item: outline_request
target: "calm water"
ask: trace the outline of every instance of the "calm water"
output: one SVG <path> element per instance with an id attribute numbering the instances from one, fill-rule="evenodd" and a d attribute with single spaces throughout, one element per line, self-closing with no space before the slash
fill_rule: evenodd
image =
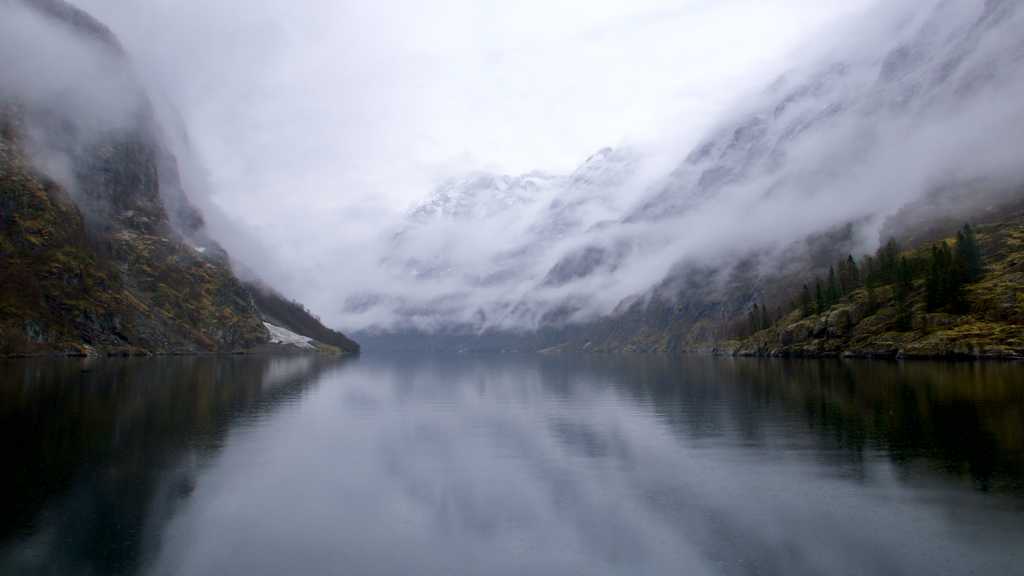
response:
<path id="1" fill-rule="evenodd" d="M 329 362 L 309 357 L 0 363 L 0 439 L 6 464 L 0 476 L 0 574 L 437 574 L 909 574 L 1024 574 L 1024 366 L 713 360 L 709 359 L 371 356 L 349 362 Z"/>

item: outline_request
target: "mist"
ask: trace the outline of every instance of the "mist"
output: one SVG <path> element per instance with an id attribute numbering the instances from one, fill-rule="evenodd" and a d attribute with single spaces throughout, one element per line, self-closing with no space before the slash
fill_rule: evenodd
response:
<path id="1" fill-rule="evenodd" d="M 40 13 L 20 2 L 0 3 L 0 52 L 4 57 L 4 64 L 0 69 L 0 103 L 21 108 L 20 119 L 32 159 L 42 172 L 61 184 L 81 203 L 85 202 L 74 174 L 74 156 L 109 135 L 126 131 L 136 124 L 146 104 L 142 87 L 123 63 L 121 48 L 105 29 L 75 30 L 54 19 L 40 17 Z"/>
<path id="2" fill-rule="evenodd" d="M 652 295 L 660 286 L 684 284 L 687 269 L 725 269 L 758 253 L 763 276 L 778 272 L 793 245 L 812 235 L 854 223 L 854 249 L 860 256 L 877 248 L 887 221 L 907 206 L 925 201 L 938 191 L 953 189 L 963 203 L 992 201 L 991 190 L 1018 190 L 1022 182 L 1021 153 L 1015 145 L 1024 131 L 1023 94 L 1019 11 L 1009 3 L 917 2 L 881 6 L 839 27 L 838 41 L 819 44 L 809 60 L 795 63 L 768 88 L 752 91 L 694 143 L 664 140 L 602 151 L 565 176 L 533 173 L 518 177 L 496 177 L 478 174 L 446 182 L 398 228 L 381 263 L 393 275 L 378 284 L 387 288 L 348 300 L 346 321 L 357 326 L 396 326 L 431 331 L 458 325 L 468 330 L 530 330 L 558 321 L 588 322 L 613 313 L 624 304 Z"/>
<path id="3" fill-rule="evenodd" d="M 766 274 L 780 264 L 773 257 L 809 235 L 855 221 L 858 250 L 873 250 L 888 218 L 939 189 L 962 189 L 967 200 L 975 190 L 1014 188 L 1022 181 L 1021 137 L 1024 133 L 1024 22 L 1016 3 L 992 1 L 817 2 L 800 0 L 703 2 L 528 2 L 511 5 L 453 0 L 441 3 L 233 2 L 83 0 L 77 4 L 108 25 L 121 41 L 171 136 L 187 193 L 206 216 L 209 234 L 228 249 L 238 264 L 319 313 L 328 323 L 347 330 L 531 330 L 552 321 L 586 322 L 614 313 L 621 303 L 646 296 L 693 264 L 725 268 L 758 250 Z M 130 106 L 104 97 L 118 111 Z"/>

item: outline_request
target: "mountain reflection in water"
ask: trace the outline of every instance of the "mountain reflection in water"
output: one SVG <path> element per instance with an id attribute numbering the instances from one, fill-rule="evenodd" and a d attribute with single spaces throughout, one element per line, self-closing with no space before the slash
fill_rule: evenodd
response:
<path id="1" fill-rule="evenodd" d="M 311 357 L 175 358 L 94 362 L 36 361 L 0 363 L 0 423 L 9 460 L 0 530 L 0 573 L 121 574 L 524 574 L 615 574 L 1021 573 L 1024 536 L 1024 367 L 1013 364 L 901 364 L 872 362 L 513 356 L 368 356 L 345 362 Z"/>

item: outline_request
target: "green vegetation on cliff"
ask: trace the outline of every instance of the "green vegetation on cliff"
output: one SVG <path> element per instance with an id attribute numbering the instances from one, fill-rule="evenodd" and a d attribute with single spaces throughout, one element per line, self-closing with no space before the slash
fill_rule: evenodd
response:
<path id="1" fill-rule="evenodd" d="M 359 345 L 343 334 L 325 326 L 321 320 L 300 303 L 285 298 L 266 286 L 253 284 L 246 285 L 252 297 L 264 320 L 275 325 L 285 327 L 292 331 L 313 339 L 323 346 L 331 347 L 342 353 L 358 353 L 360 349 Z"/>
<path id="2" fill-rule="evenodd" d="M 133 212 L 111 229 L 101 231 L 87 219 L 65 189 L 38 173 L 28 164 L 9 119 L 0 137 L 0 349 L 0 354 L 77 353 L 218 352 L 246 349 L 266 341 L 268 336 L 249 294 L 235 278 L 226 263 L 208 259 L 170 231 L 158 204 L 156 221 Z M 128 180 L 148 171 L 145 163 L 117 165 Z"/>
<path id="3" fill-rule="evenodd" d="M 51 26 L 63 45 L 45 58 L 69 57 L 58 66 L 40 66 L 54 82 L 23 90 L 22 81 L 0 85 L 0 355 L 224 353 L 228 352 L 314 350 L 331 353 L 356 353 L 359 347 L 339 333 L 327 329 L 303 307 L 291 304 L 270 290 L 260 291 L 258 304 L 253 290 L 234 275 L 225 252 L 205 234 L 202 217 L 189 201 L 178 166 L 144 86 L 118 40 L 101 22 L 63 0 L 28 0 L 23 7 Z M 71 58 L 71 50 L 79 50 L 90 58 Z M 271 330 L 288 338 L 271 339 Z M 25 77 L 24 85 L 33 85 L 34 78 Z"/>
<path id="4" fill-rule="evenodd" d="M 302 306 L 286 300 L 268 288 L 258 289 L 238 281 L 222 251 L 213 246 L 198 247 L 172 228 L 162 199 L 158 142 L 139 139 L 139 133 L 114 136 L 84 152 L 76 167 L 74 197 L 69 190 L 41 173 L 29 160 L 19 108 L 8 106 L 0 108 L 0 356 L 203 353 L 292 350 L 294 346 L 272 343 L 265 321 L 314 340 L 310 349 L 333 354 L 357 353 L 360 347 L 341 334 L 325 327 Z"/>
<path id="5" fill-rule="evenodd" d="M 903 251 L 891 240 L 874 257 L 866 257 L 860 266 L 849 256 L 835 282 L 831 273 L 821 298 L 811 304 L 807 287 L 795 298 L 790 310 L 774 322 L 752 324 L 748 335 L 721 343 L 716 352 L 740 355 L 794 356 L 823 356 L 840 355 L 873 357 L 1024 358 L 1024 213 L 1016 213 L 975 229 L 965 225 L 954 236 L 933 244 Z"/>

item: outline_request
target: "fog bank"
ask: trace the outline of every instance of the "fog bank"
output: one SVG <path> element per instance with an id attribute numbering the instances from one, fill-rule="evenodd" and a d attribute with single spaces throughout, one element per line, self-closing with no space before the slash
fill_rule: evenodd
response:
<path id="1" fill-rule="evenodd" d="M 183 187 L 207 218 L 209 233 L 231 252 L 241 270 L 251 270 L 342 329 L 531 329 L 550 321 L 585 321 L 613 313 L 622 302 L 645 295 L 678 275 L 681 262 L 725 267 L 755 249 L 770 255 L 813 233 L 855 220 L 859 248 L 872 250 L 887 217 L 938 189 L 960 189 L 967 200 L 977 190 L 1012 189 L 1022 181 L 1020 140 L 1024 132 L 1024 22 L 1017 4 L 1007 0 L 806 1 L 574 2 L 360 2 L 236 2 L 80 0 L 79 4 L 112 28 L 150 94 L 183 170 Z M 0 73 L 22 83 L 45 65 L 25 61 Z M 129 107 L 105 96 L 95 109 Z"/>

